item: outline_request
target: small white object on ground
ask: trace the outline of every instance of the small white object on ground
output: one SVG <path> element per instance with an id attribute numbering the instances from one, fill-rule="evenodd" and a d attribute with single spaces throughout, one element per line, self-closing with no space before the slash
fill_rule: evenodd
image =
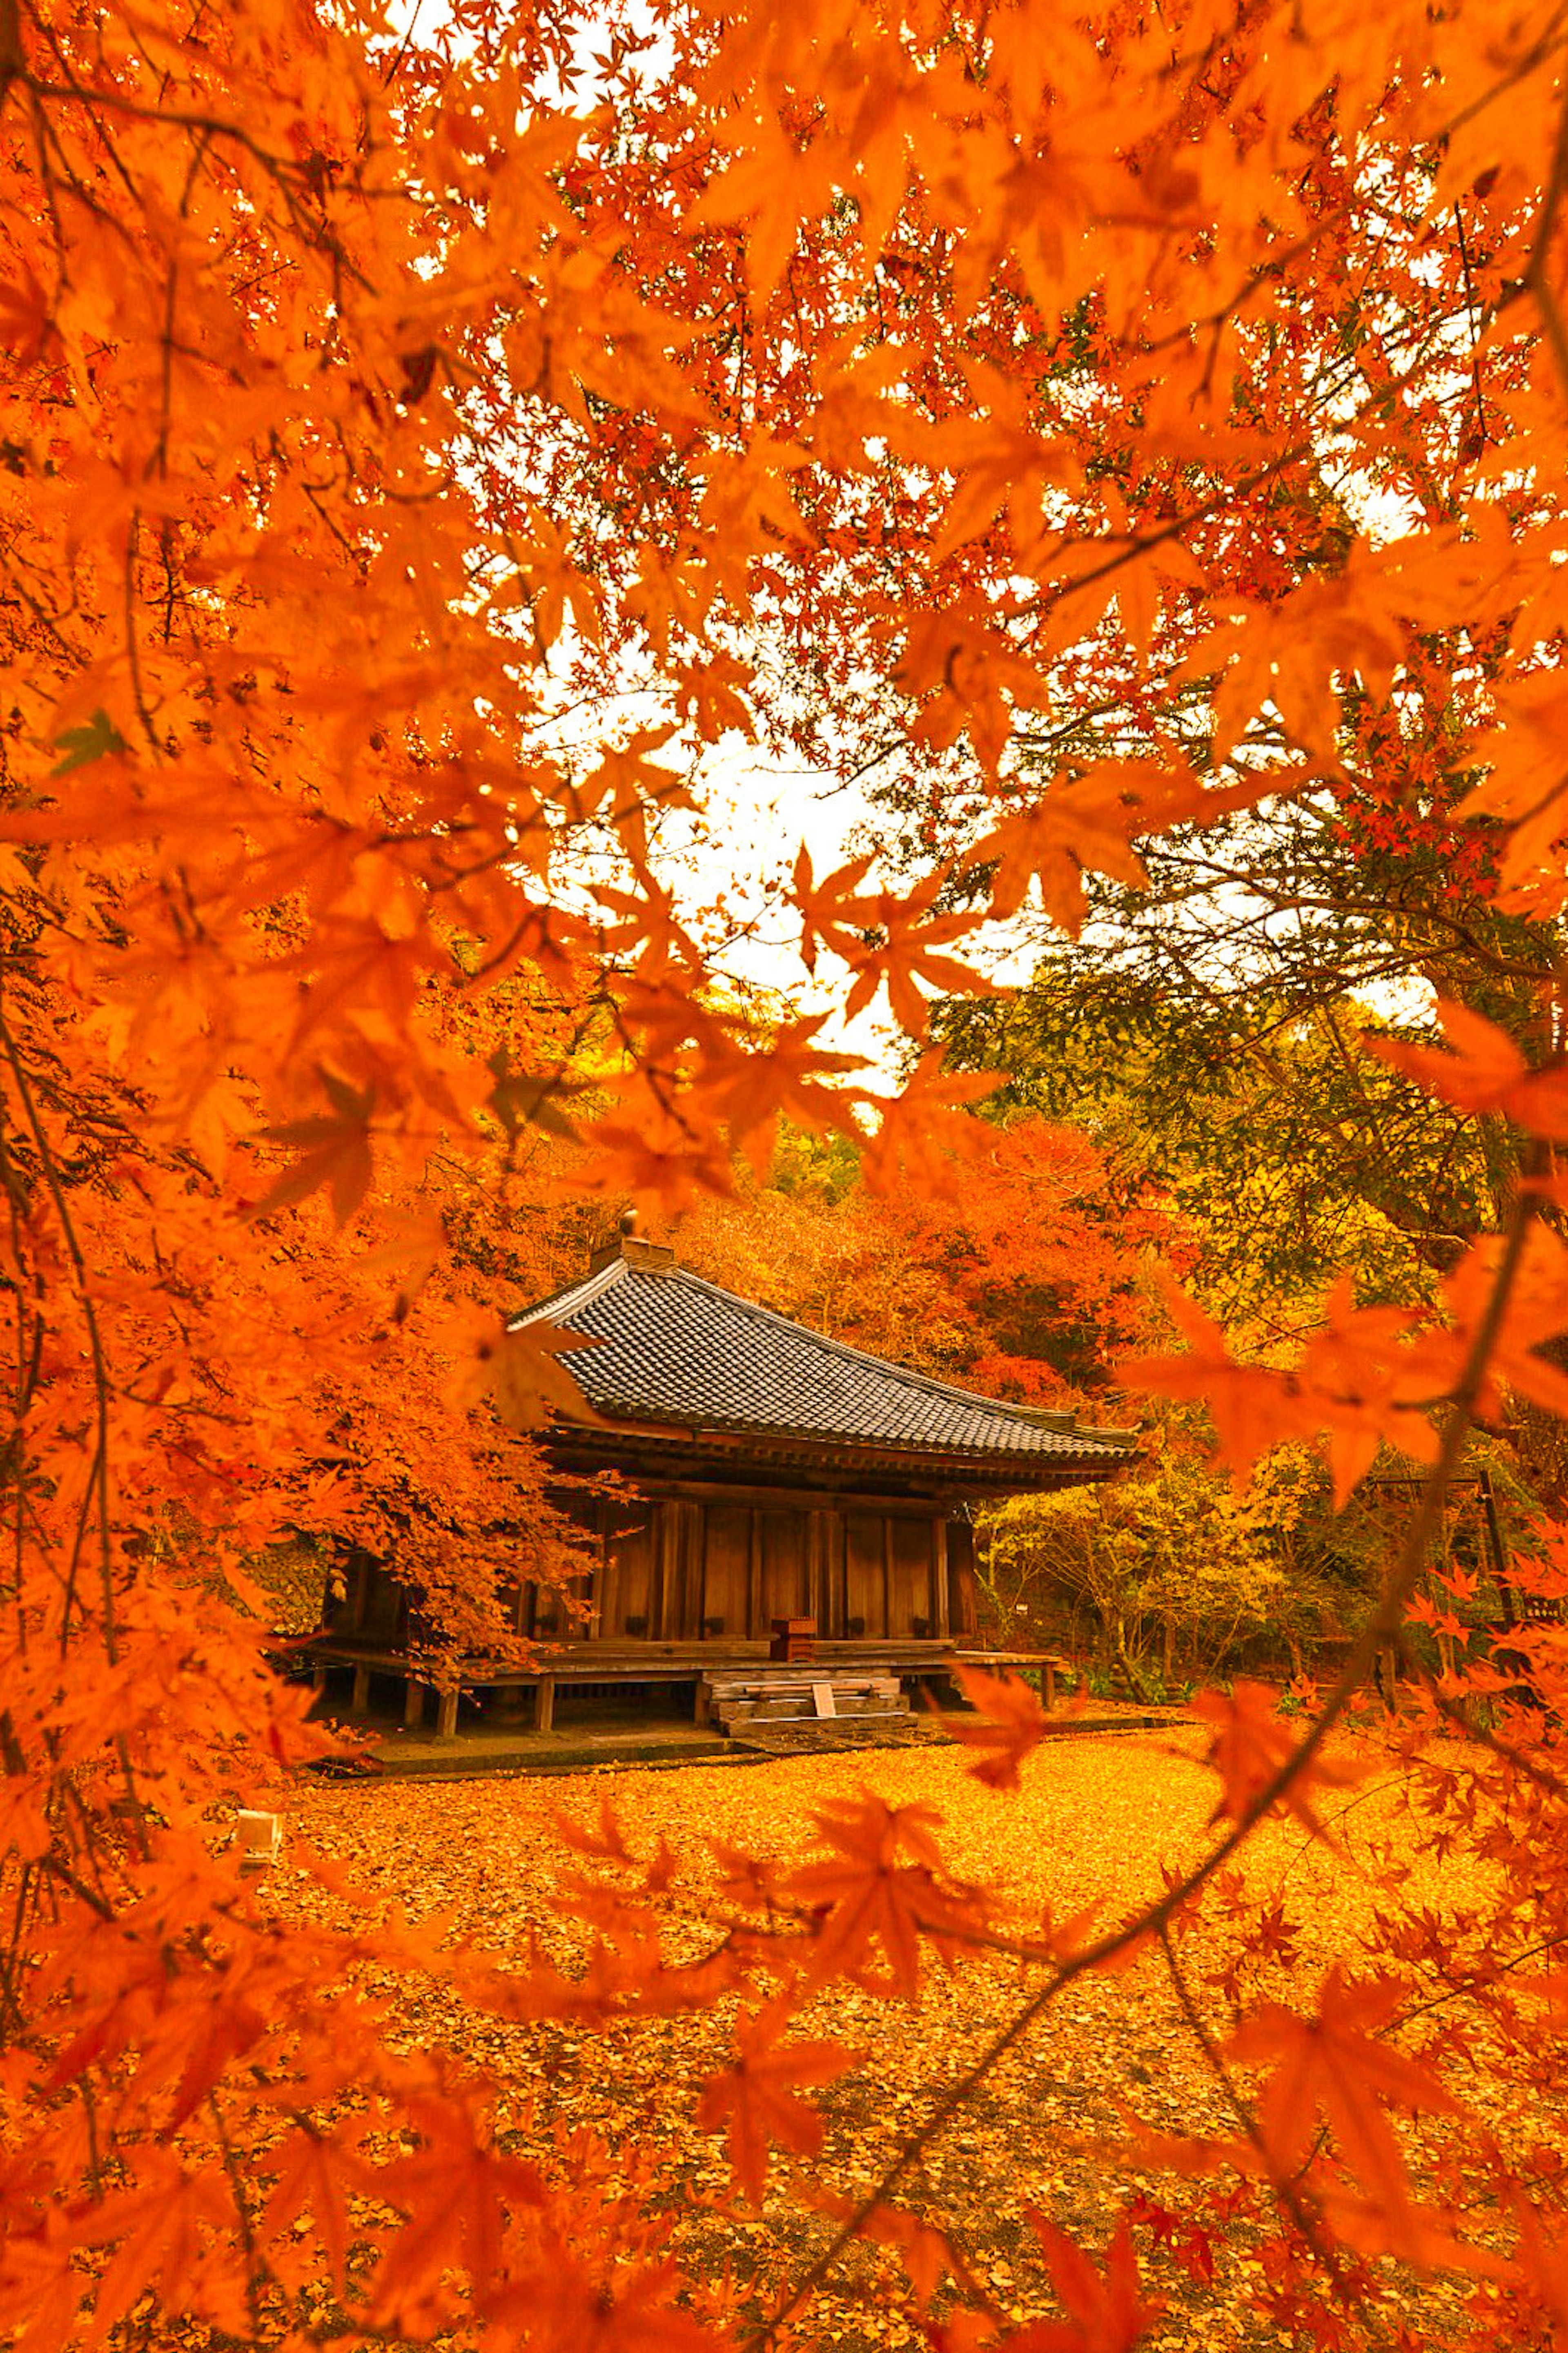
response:
<path id="1" fill-rule="evenodd" d="M 279 1813 L 242 1810 L 237 1815 L 236 1840 L 241 1851 L 240 1859 L 242 1870 L 267 1870 L 279 1859 L 282 1846 L 282 1816 Z"/>

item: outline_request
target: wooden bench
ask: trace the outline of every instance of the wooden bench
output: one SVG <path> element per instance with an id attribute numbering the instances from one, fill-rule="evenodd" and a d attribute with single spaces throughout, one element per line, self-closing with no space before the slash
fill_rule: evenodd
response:
<path id="1" fill-rule="evenodd" d="M 1034 1652 L 986 1652 L 974 1650 L 962 1650 L 956 1655 L 962 1664 L 994 1672 L 1028 1669 L 1040 1671 L 1043 1705 L 1047 1714 L 1054 1712 L 1057 1697 L 1057 1676 L 1059 1672 L 1074 1672 L 1074 1662 L 1063 1655 Z"/>

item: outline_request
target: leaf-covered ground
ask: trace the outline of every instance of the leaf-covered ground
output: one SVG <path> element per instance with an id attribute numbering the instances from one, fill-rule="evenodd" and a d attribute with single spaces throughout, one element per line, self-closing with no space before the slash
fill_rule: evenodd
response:
<path id="1" fill-rule="evenodd" d="M 1196 1757 L 1201 1736 L 1185 1731 L 1055 1741 L 1031 1760 L 1016 1797 L 984 1788 L 953 1748 L 573 1778 L 313 1786 L 299 1794 L 289 1831 L 412 1915 L 506 1945 L 532 1936 L 558 1964 L 580 1949 L 583 1928 L 562 1914 L 558 1883 L 585 1866 L 559 1841 L 557 1815 L 594 1823 L 606 1793 L 639 1855 L 667 1841 L 687 1865 L 658 1903 L 678 1951 L 693 1954 L 712 1939 L 715 1841 L 780 1860 L 809 1852 L 816 1810 L 870 1785 L 889 1802 L 938 1808 L 951 1869 L 1006 1891 L 1021 1930 L 1097 1905 L 1105 1926 L 1161 1892 L 1163 1873 L 1201 1852 L 1216 1784 Z M 808 2025 L 866 2050 L 864 2067 L 821 2094 L 828 2134 L 816 2161 L 775 2160 L 760 2211 L 734 2201 L 722 2138 L 694 2124 L 702 2082 L 727 2058 L 729 2021 L 723 2010 L 595 2032 L 493 2024 L 425 1981 L 386 1979 L 399 2036 L 446 2044 L 495 2075 L 520 2146 L 584 2126 L 608 2145 L 610 2175 L 651 2149 L 679 2245 L 710 2276 L 731 2265 L 754 2310 L 822 2244 L 830 2227 L 821 2200 L 861 2196 L 945 2083 L 980 2054 L 1037 1978 L 1020 1961 L 982 1953 L 949 1975 L 933 1968 L 915 2005 L 837 1986 L 816 2000 Z M 1002 2313 L 1028 2317 L 1054 2307 L 1026 2214 L 1035 2206 L 1084 2242 L 1100 2247 L 1140 2194 L 1191 2211 L 1206 2193 L 1125 2150 L 1128 2109 L 1161 2134 L 1227 2134 L 1235 2124 L 1156 1957 L 1068 1989 L 925 2158 L 900 2194 L 948 2231 Z M 1249 1899 L 1282 1898 L 1285 1949 L 1298 1964 L 1250 1963 L 1247 1985 L 1301 2000 L 1333 1959 L 1352 1966 L 1382 1897 L 1368 1863 L 1390 1841 L 1410 1872 L 1404 1900 L 1449 1916 L 1485 1893 L 1482 1867 L 1434 1854 L 1401 1807 L 1397 1768 L 1367 1755 L 1367 1777 L 1335 1826 L 1337 1853 L 1313 1843 L 1296 1821 L 1270 1825 L 1255 1840 L 1247 1876 Z M 1216 2231 L 1214 2282 L 1138 2223 L 1137 2247 L 1171 2308 L 1154 2340 L 1173 2348 L 1274 2342 L 1253 2301 L 1261 2275 L 1245 2213 Z M 816 2305 L 810 2332 L 820 2343 L 896 2347 L 917 2340 L 920 2324 L 901 2264 L 890 2253 L 858 2248 Z M 1458 2285 L 1390 2279 L 1385 2321 L 1436 2344 L 1463 2299 Z M 287 1913 L 335 1914 L 337 1901 L 297 1867 L 298 1843 L 268 1896 Z M 1221 1945 L 1203 1928 L 1183 1948 L 1205 2015 L 1223 2039 L 1229 2017 L 1223 1992 L 1204 1983 Z M 1478 2107 L 1517 2110 L 1517 2096 L 1479 2071 L 1466 2095 Z M 1550 2141 L 1560 2123 L 1510 2113 L 1515 2129 Z"/>

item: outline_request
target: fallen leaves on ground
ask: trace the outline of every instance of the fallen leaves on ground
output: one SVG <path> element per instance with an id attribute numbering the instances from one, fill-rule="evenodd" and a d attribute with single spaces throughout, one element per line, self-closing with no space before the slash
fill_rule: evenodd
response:
<path id="1" fill-rule="evenodd" d="M 1014 1796 L 977 1780 L 961 1750 L 942 1748 L 530 1779 L 411 1780 L 301 1788 L 290 1824 L 294 1846 L 267 1896 L 287 1914 L 328 1917 L 342 1900 L 299 1865 L 302 1845 L 419 1923 L 576 1972 L 591 1933 L 563 1899 L 582 1885 L 583 1856 L 626 1848 L 649 1873 L 640 1898 L 658 1915 L 673 1959 L 696 1960 L 736 1901 L 736 1853 L 760 1859 L 770 1885 L 823 1863 L 822 1827 L 869 1789 L 889 1810 L 934 1807 L 947 1871 L 995 1889 L 1015 1937 L 1045 1940 L 1063 1917 L 1092 1913 L 1097 1931 L 1151 1902 L 1207 1847 L 1215 1787 L 1200 1730 L 1056 1741 L 1026 1758 Z M 823 2076 L 821 2147 L 780 2077 L 790 2129 L 775 2141 L 761 2204 L 736 2203 L 726 2142 L 735 2105 L 709 2088 L 734 2067 L 735 2003 L 584 2031 L 555 2021 L 498 2024 L 429 1979 L 387 1973 L 372 1989 L 393 2005 L 395 2038 L 447 2045 L 498 2083 L 511 2154 L 523 2158 L 563 2128 L 597 2136 L 611 2168 L 638 2148 L 662 2151 L 659 2189 L 683 2260 L 714 2276 L 731 2267 L 758 2315 L 864 2200 L 944 2087 L 976 2060 L 1039 1979 L 1027 1960 L 984 1952 L 922 1974 L 913 2000 L 840 1982 L 817 1992 L 801 2016 L 802 2087 Z M 1210 2348 L 1275 2342 L 1258 2302 L 1264 2283 L 1244 2228 L 1201 2245 L 1171 2218 L 1161 2147 L 1236 2142 L 1236 2116 L 1185 2021 L 1161 1959 L 1146 1954 L 1114 1975 L 1078 1978 L 996 2067 L 899 2185 L 894 2202 L 943 2234 L 1005 2323 L 1060 2311 L 1043 2250 L 1058 2229 L 1101 2257 L 1131 2218 L 1151 2289 L 1169 2304 L 1149 2344 Z M 1249 1999 L 1275 1991 L 1297 2005 L 1327 1969 L 1365 1967 L 1359 1945 L 1386 1894 L 1379 1869 L 1394 1842 L 1407 1904 L 1438 1914 L 1484 1899 L 1486 1868 L 1425 1847 L 1400 1806 L 1399 1767 L 1386 1757 L 1347 1748 L 1339 1762 L 1363 1769 L 1331 1851 L 1289 1817 L 1263 1824 L 1218 1908 L 1248 1906 L 1273 1924 L 1247 1965 Z M 930 2266 L 910 2277 L 891 2228 L 853 2252 L 813 2310 L 812 2341 L 851 2348 L 916 2345 Z M 1435 2344 L 1459 2310 L 1461 2290 L 1411 2279 L 1390 2289 L 1391 2314 Z M 1472 2104 L 1549 2144 L 1561 2119 L 1510 2115 L 1505 2088 L 1479 2084 Z M 1202 1922 L 1180 1941 L 1184 1972 L 1202 1989 L 1224 1937 Z M 825 2044 L 866 2054 L 853 2073 L 826 2064 Z M 1202 1997 L 1221 2042 L 1228 2021 L 1213 1986 Z M 747 2141 L 747 2177 L 761 2181 L 762 2152 Z"/>

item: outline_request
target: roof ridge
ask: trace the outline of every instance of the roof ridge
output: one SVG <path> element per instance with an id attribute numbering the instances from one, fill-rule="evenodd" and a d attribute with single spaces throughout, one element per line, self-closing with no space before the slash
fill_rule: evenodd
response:
<path id="1" fill-rule="evenodd" d="M 510 1331 L 526 1326 L 567 1302 L 586 1304 L 615 1286 L 626 1271 L 626 1261 L 618 1258 L 571 1283 L 558 1289 L 527 1308 L 506 1318 L 505 1328 Z"/>

